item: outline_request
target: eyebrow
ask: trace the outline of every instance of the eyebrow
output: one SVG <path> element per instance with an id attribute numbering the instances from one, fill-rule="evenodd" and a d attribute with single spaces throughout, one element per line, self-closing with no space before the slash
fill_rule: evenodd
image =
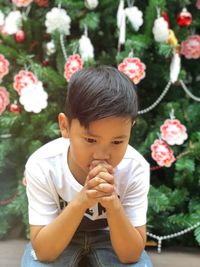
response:
<path id="1" fill-rule="evenodd" d="M 92 136 L 98 138 L 99 138 L 101 137 L 92 133 L 88 130 L 87 129 L 84 133 L 84 134 Z M 127 138 L 127 135 L 119 135 L 121 136 L 116 136 L 112 138 L 114 139 L 122 139 Z"/>

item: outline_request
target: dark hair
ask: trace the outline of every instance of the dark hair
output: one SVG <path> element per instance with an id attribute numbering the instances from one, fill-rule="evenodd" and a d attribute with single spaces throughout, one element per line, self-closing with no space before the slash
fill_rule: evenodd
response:
<path id="1" fill-rule="evenodd" d="M 119 117 L 130 117 L 134 121 L 137 115 L 138 107 L 137 94 L 133 82 L 124 74 L 113 67 L 109 66 L 100 66 L 93 68 L 84 68 L 73 75 L 69 82 L 65 107 L 65 113 L 69 120 L 70 123 L 72 119 L 78 119 L 81 125 L 87 128 L 91 122 L 97 120 L 112 116 Z"/>

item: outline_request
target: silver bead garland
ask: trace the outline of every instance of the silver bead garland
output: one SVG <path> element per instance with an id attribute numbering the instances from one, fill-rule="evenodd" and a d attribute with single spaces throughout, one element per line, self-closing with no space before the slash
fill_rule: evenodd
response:
<path id="1" fill-rule="evenodd" d="M 194 100 L 200 102 L 200 97 L 197 97 L 192 94 L 188 89 L 182 80 L 180 80 L 180 85 L 181 83 L 182 88 L 188 96 L 192 98 Z"/>
<path id="2" fill-rule="evenodd" d="M 139 115 L 147 113 L 156 107 L 162 100 L 167 93 L 170 88 L 171 84 L 172 84 L 171 80 L 170 80 L 161 94 L 158 98 L 153 104 L 146 108 L 142 110 L 138 111 L 138 113 Z M 184 80 L 179 80 L 182 88 L 188 96 L 192 98 L 194 100 L 200 102 L 200 97 L 194 96 L 188 89 L 183 81 Z"/>
<path id="3" fill-rule="evenodd" d="M 64 40 L 64 36 L 62 33 L 60 36 L 60 43 L 63 54 L 65 61 L 67 61 L 67 57 L 68 59 L 67 54 L 65 48 Z"/>
<path id="4" fill-rule="evenodd" d="M 153 104 L 146 108 L 142 110 L 138 111 L 139 116 L 140 115 L 148 112 L 155 108 L 162 100 L 167 93 L 170 88 L 172 82 L 170 80 L 161 94 L 158 98 Z"/>
<path id="5" fill-rule="evenodd" d="M 199 226 L 200 226 L 200 222 L 198 222 L 192 226 L 189 227 L 185 229 L 175 233 L 163 236 L 160 236 L 153 234 L 149 232 L 147 232 L 147 236 L 151 237 L 158 240 L 157 250 L 159 254 L 160 252 L 161 254 L 162 241 L 168 239 L 174 238 L 178 236 L 180 236 L 189 232 L 193 230 Z"/>

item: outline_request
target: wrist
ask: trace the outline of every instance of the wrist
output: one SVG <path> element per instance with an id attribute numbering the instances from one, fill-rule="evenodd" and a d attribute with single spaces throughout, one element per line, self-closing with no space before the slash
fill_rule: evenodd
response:
<path id="1" fill-rule="evenodd" d="M 103 206 L 104 206 L 106 210 L 107 214 L 110 213 L 114 213 L 119 212 L 122 208 L 122 206 L 120 201 L 117 195 L 113 195 L 112 198 L 108 197 L 110 198 L 109 201 L 108 200 L 107 202 L 105 198 L 103 202 L 102 205 Z"/>
<path id="2" fill-rule="evenodd" d="M 84 214 L 85 212 L 86 211 L 88 207 L 87 206 L 87 202 L 86 204 L 84 200 L 83 202 L 83 199 L 78 196 L 80 195 L 77 195 L 70 203 L 74 209 L 75 210 L 79 209 L 78 210 L 83 212 Z"/>

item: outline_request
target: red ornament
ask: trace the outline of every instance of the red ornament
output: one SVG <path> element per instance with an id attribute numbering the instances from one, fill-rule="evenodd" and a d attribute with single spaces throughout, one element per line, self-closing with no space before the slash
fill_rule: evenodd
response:
<path id="1" fill-rule="evenodd" d="M 19 113 L 20 112 L 20 108 L 18 104 L 14 102 L 15 103 L 10 104 L 10 112 L 15 113 Z"/>
<path id="2" fill-rule="evenodd" d="M 17 43 L 20 43 L 24 41 L 25 39 L 25 32 L 23 30 L 19 30 L 15 35 L 15 39 Z"/>
<path id="3" fill-rule="evenodd" d="M 167 23 L 168 24 L 168 28 L 170 28 L 169 18 L 166 11 L 163 11 L 162 14 L 162 16 Z"/>
<path id="4" fill-rule="evenodd" d="M 34 0 L 34 1 L 38 6 L 43 7 L 48 7 L 49 3 L 49 1 L 47 0 Z"/>
<path id="5" fill-rule="evenodd" d="M 178 14 L 176 21 L 179 26 L 183 27 L 187 27 L 191 25 L 192 21 L 192 14 L 189 12 L 188 12 L 186 8 L 182 8 L 184 9 Z"/>
<path id="6" fill-rule="evenodd" d="M 48 59 L 44 59 L 43 61 L 42 59 L 42 65 L 46 67 L 50 64 L 49 63 Z"/>

